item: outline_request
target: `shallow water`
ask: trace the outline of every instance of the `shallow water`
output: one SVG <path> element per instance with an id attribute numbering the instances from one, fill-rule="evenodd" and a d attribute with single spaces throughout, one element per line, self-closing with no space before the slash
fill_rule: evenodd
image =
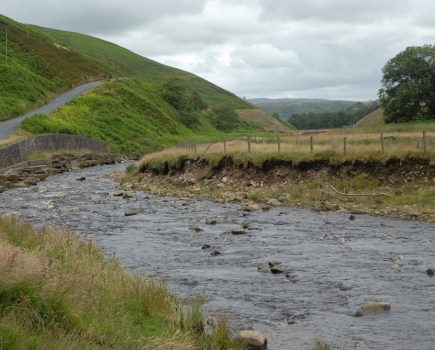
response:
<path id="1" fill-rule="evenodd" d="M 0 214 L 15 214 L 37 225 L 49 222 L 74 229 L 118 256 L 126 268 L 165 279 L 173 290 L 181 297 L 200 294 L 206 297 L 205 307 L 212 316 L 222 312 L 227 315 L 233 330 L 253 328 L 264 332 L 269 338 L 269 350 L 298 349 L 311 349 L 316 338 L 347 349 L 414 349 L 427 350 L 435 348 L 435 279 L 427 276 L 424 270 L 435 265 L 435 224 L 406 221 L 360 215 L 352 222 L 346 213 L 317 213 L 307 209 L 278 207 L 266 212 L 247 213 L 240 210 L 240 205 L 224 205 L 205 200 L 189 203 L 173 198 L 157 198 L 145 193 L 136 193 L 133 200 L 112 196 L 118 185 L 100 174 L 122 168 L 126 165 L 90 168 L 51 177 L 31 188 L 13 190 L 0 194 Z M 380 315 L 357 318 L 353 315 L 360 305 L 375 300 L 392 302 L 391 311 Z M 285 273 L 276 275 L 257 272 L 257 266 L 266 266 L 269 261 L 279 261 Z M 246 235 L 234 236 L 229 231 L 243 224 L 249 225 Z M 142 211 L 139 215 L 126 217 L 124 213 L 129 209 Z M 215 225 L 205 225 L 205 219 L 213 216 L 219 222 Z M 204 231 L 194 233 L 189 226 L 197 226 Z M 218 250 L 222 255 L 212 256 L 210 252 Z M 75 179 L 85 176 L 87 181 L 80 182 Z M 210 249 L 200 249 L 206 244 L 210 245 Z"/>

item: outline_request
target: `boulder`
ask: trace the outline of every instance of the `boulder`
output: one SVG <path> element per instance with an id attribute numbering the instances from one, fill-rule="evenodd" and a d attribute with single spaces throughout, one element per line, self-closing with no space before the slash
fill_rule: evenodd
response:
<path id="1" fill-rule="evenodd" d="M 221 252 L 220 252 L 216 250 L 213 251 L 209 254 L 212 256 L 216 256 L 221 255 Z"/>
<path id="2" fill-rule="evenodd" d="M 140 213 L 140 211 L 136 210 L 126 210 L 124 214 L 124 216 L 131 216 L 136 215 Z"/>
<path id="3" fill-rule="evenodd" d="M 260 207 L 257 203 L 249 203 L 244 206 L 243 211 L 252 212 L 257 211 L 261 208 Z"/>
<path id="4" fill-rule="evenodd" d="M 267 205 L 272 206 L 280 206 L 283 204 L 280 201 L 274 198 L 271 198 L 267 200 Z"/>
<path id="5" fill-rule="evenodd" d="M 214 218 L 207 218 L 206 220 L 206 224 L 209 225 L 215 225 L 217 224 L 217 220 Z"/>
<path id="6" fill-rule="evenodd" d="M 125 191 L 122 196 L 123 196 L 124 199 L 129 199 L 134 198 L 133 192 L 129 191 Z"/>
<path id="7" fill-rule="evenodd" d="M 236 337 L 237 339 L 246 344 L 246 349 L 249 350 L 263 350 L 267 348 L 267 340 L 266 336 L 262 333 L 258 331 L 250 330 L 241 330 L 243 331 L 239 331 Z"/>
<path id="8" fill-rule="evenodd" d="M 390 310 L 391 304 L 387 302 L 371 302 L 360 307 L 355 314 L 355 316 L 360 317 L 375 314 L 381 313 Z"/>
<path id="9" fill-rule="evenodd" d="M 244 228 L 240 227 L 239 228 L 235 228 L 231 230 L 231 233 L 234 235 L 241 235 L 246 233 L 246 230 Z"/>
<path id="10" fill-rule="evenodd" d="M 188 228 L 192 231 L 195 232 L 200 232 L 204 230 L 195 225 L 192 225 Z"/>
<path id="11" fill-rule="evenodd" d="M 116 191 L 114 194 L 115 197 L 119 197 L 123 196 L 124 192 L 122 191 Z"/>

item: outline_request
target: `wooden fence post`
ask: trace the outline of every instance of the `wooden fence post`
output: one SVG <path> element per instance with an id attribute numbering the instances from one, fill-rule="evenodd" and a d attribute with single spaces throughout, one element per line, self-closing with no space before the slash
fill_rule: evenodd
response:
<path id="1" fill-rule="evenodd" d="M 344 150 L 344 155 L 347 155 L 347 137 L 344 137 L 344 146 L 343 144 Z"/>
<path id="2" fill-rule="evenodd" d="M 251 151 L 251 137 L 249 136 L 247 136 L 248 146 L 248 153 L 252 152 Z"/>
<path id="3" fill-rule="evenodd" d="M 278 153 L 280 153 L 281 149 L 280 137 L 278 136 L 277 140 L 278 146 Z"/>
<path id="4" fill-rule="evenodd" d="M 426 131 L 423 131 L 423 148 L 425 155 L 427 151 L 426 138 Z"/>
<path id="5" fill-rule="evenodd" d="M 385 150 L 384 147 L 384 139 L 383 134 L 382 132 L 380 136 L 381 148 L 381 153 L 383 154 Z"/>
<path id="6" fill-rule="evenodd" d="M 312 154 L 313 152 L 313 136 L 310 136 L 310 150 Z"/>

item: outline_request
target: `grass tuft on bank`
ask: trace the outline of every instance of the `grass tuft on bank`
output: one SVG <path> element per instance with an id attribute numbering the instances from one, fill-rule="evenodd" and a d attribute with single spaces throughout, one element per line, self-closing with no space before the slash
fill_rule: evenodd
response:
<path id="1" fill-rule="evenodd" d="M 106 258 L 101 250 L 88 241 L 79 238 L 71 232 L 46 226 L 36 231 L 32 226 L 13 217 L 0 217 L 0 349 L 16 350 L 27 349 L 41 350 L 104 349 L 172 349 L 177 350 L 200 349 L 242 349 L 243 347 L 230 339 L 225 321 L 221 319 L 204 331 L 205 322 L 200 303 L 196 300 L 182 303 L 161 283 L 130 273 L 126 273 L 116 258 Z"/>

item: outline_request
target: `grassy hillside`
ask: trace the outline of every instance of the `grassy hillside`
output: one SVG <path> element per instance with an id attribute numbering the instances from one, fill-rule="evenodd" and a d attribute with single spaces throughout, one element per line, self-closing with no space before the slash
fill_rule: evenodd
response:
<path id="1" fill-rule="evenodd" d="M 185 71 L 164 65 L 136 54 L 115 44 L 83 34 L 36 27 L 52 38 L 63 43 L 67 46 L 91 58 L 99 61 L 103 65 L 110 70 L 114 67 L 113 74 L 116 76 L 135 78 L 158 84 L 161 84 L 170 79 L 178 79 L 182 81 L 188 92 L 198 91 L 205 102 L 213 108 L 220 107 L 224 105 L 233 109 L 252 108 L 251 104 L 229 92 L 195 75 Z"/>
<path id="2" fill-rule="evenodd" d="M 3 30 L 0 44 L 6 45 L 6 27 L 8 32 L 9 61 L 0 62 L 1 83 L 0 118 L 6 119 L 24 112 L 34 106 L 44 102 L 59 92 L 85 81 L 112 78 L 94 91 L 71 102 L 48 116 L 42 115 L 34 116 L 22 124 L 25 130 L 34 133 L 66 133 L 83 135 L 108 142 L 114 152 L 146 152 L 172 145 L 183 139 L 201 139 L 234 133 L 286 132 L 288 128 L 271 117 L 262 115 L 257 121 L 255 109 L 247 119 L 242 111 L 254 108 L 251 104 L 229 92 L 193 74 L 167 66 L 140 56 L 112 43 L 85 35 L 19 24 L 5 17 L 0 17 Z"/>
<path id="3" fill-rule="evenodd" d="M 28 131 L 35 133 L 59 133 L 78 134 L 105 141 L 109 144 L 113 152 L 127 153 L 133 151 L 144 153 L 160 149 L 174 144 L 184 139 L 203 139 L 211 136 L 224 135 L 229 131 L 235 133 L 241 133 L 249 131 L 258 132 L 263 129 L 256 123 L 229 119 L 229 126 L 222 123 L 226 115 L 218 115 L 214 112 L 200 111 L 183 112 L 177 110 L 163 99 L 155 85 L 138 79 L 125 81 L 108 82 L 96 88 L 90 93 L 79 97 L 49 115 L 37 115 L 24 121 L 23 128 Z"/>
<path id="4" fill-rule="evenodd" d="M 65 47 L 49 38 L 42 33 L 30 27 L 18 23 L 0 15 L 0 47 L 2 47 L 2 55 L 0 59 L 0 121 L 22 114 L 38 105 L 45 103 L 55 95 L 81 83 L 100 79 L 105 72 L 104 70 L 99 70 L 98 64 L 89 60 L 81 54 Z M 6 46 L 7 38 L 7 61 L 3 51 Z"/>
<path id="5" fill-rule="evenodd" d="M 435 119 L 427 120 L 413 121 L 409 122 L 399 123 L 393 123 L 385 124 L 383 117 L 383 109 L 379 108 L 365 117 L 358 121 L 352 129 L 355 132 L 373 131 L 374 132 L 407 132 L 430 131 L 435 131 Z"/>
<path id="6" fill-rule="evenodd" d="M 286 120 L 293 114 L 312 113 L 334 112 L 342 110 L 356 102 L 349 101 L 312 99 L 256 99 L 248 100 L 257 107 L 271 114 L 277 113 L 281 119 Z"/>

